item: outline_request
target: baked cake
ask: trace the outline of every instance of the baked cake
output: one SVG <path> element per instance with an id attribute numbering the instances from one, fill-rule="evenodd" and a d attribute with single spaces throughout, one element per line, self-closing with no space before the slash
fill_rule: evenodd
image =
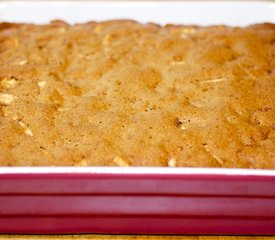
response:
<path id="1" fill-rule="evenodd" d="M 210 27 L 144 24 L 125 20 L 70 25 L 58 20 L 46 25 L 0 23 L 0 166 L 143 166 L 257 168 L 275 169 L 275 24 L 260 24 L 242 28 L 236 27 L 214 26 Z"/>

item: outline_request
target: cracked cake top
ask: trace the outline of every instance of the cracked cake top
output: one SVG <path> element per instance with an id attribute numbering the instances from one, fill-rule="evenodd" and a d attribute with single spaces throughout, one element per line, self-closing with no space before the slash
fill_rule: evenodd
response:
<path id="1" fill-rule="evenodd" d="M 119 20 L 72 25 L 58 20 L 46 25 L 0 23 L 0 165 L 5 166 L 153 166 L 188 167 L 275 168 L 275 24 L 262 24 L 250 26 L 244 28 L 220 26 L 201 27 L 197 26 L 142 24 L 127 20 Z"/>

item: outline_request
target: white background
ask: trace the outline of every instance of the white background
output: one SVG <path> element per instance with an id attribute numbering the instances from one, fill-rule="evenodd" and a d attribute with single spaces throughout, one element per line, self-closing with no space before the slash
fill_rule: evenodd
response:
<path id="1" fill-rule="evenodd" d="M 242 26 L 255 23 L 264 22 L 271 22 L 275 23 L 275 1 L 182 1 L 92 1 L 6 1 L 0 0 L 0 21 L 23 22 L 46 23 L 53 19 L 61 19 L 70 23 L 81 22 L 92 20 L 102 20 L 118 18 L 121 19 L 133 19 L 142 22 L 149 22 L 151 21 L 163 24 L 167 23 L 190 24 L 208 25 L 213 24 L 221 24 Z"/>

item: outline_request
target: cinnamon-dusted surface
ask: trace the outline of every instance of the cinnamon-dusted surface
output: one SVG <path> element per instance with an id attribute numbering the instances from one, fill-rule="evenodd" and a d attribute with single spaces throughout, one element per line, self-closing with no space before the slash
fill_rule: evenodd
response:
<path id="1" fill-rule="evenodd" d="M 168 25 L 163 27 L 153 24 L 144 25 L 131 21 L 110 21 L 97 23 L 93 22 L 71 26 L 59 20 L 47 25 L 12 24 L 4 23 L 0 24 L 0 162 L 2 166 L 159 166 L 262 168 L 275 169 L 275 24 L 263 24 L 240 28 L 216 26 L 206 28 L 193 26 L 178 26 Z"/>

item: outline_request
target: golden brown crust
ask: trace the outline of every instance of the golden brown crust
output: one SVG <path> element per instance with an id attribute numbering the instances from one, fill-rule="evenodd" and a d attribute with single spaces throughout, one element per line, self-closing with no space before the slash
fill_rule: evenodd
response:
<path id="1" fill-rule="evenodd" d="M 21 166 L 57 166 L 61 165 L 90 166 L 104 165 L 111 166 L 171 166 L 259 168 L 275 169 L 275 112 L 275 24 L 262 24 L 241 28 L 218 26 L 209 27 L 168 25 L 163 27 L 152 23 L 144 25 L 128 20 L 93 22 L 71 26 L 61 21 L 55 21 L 47 25 L 12 24 L 0 23 L 0 165 Z"/>

